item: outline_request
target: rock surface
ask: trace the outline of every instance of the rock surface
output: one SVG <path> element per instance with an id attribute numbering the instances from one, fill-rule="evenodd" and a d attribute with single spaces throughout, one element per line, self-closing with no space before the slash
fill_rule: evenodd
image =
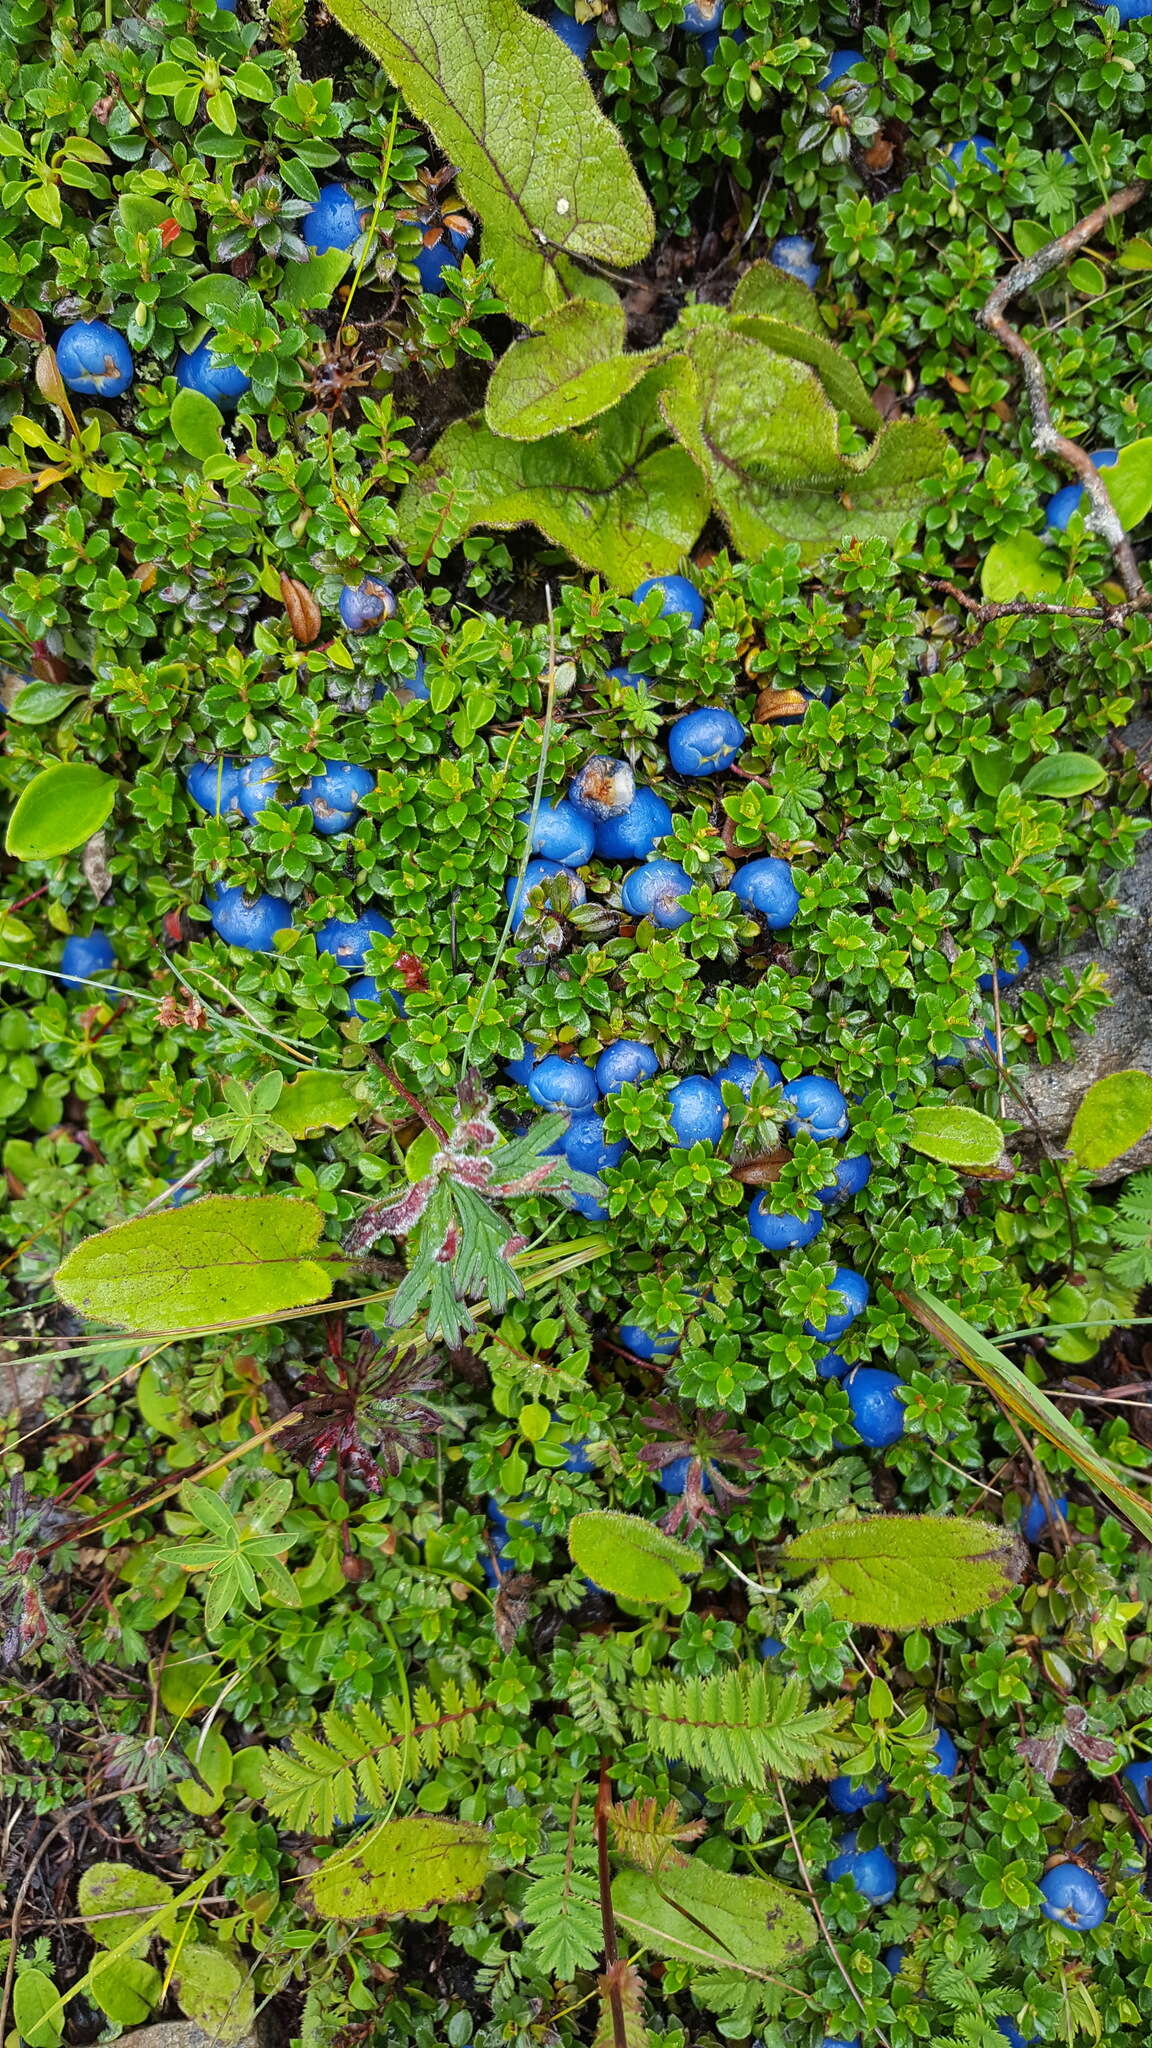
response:
<path id="1" fill-rule="evenodd" d="M 117 2048 L 219 2048 L 218 2037 L 211 2035 L 195 2022 L 183 2019 L 162 2021 L 123 2033 Z M 229 2035 L 227 2048 L 257 2048 L 256 2036 L 254 2032 L 237 2040 L 236 2035 Z"/>

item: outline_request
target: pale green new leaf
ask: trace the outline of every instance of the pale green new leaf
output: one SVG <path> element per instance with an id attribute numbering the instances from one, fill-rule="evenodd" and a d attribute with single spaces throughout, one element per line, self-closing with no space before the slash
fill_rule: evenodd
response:
<path id="1" fill-rule="evenodd" d="M 520 441 L 533 441 L 580 425 L 614 407 L 639 381 L 656 360 L 656 350 L 624 354 L 625 316 L 621 303 L 575 299 L 534 323 L 538 330 L 532 337 L 514 343 L 496 365 L 489 383 L 485 405 L 485 420 L 494 433 Z"/>
<path id="2" fill-rule="evenodd" d="M 481 220 L 485 252 L 493 261 L 495 285 L 515 318 L 530 321 L 574 295 L 558 258 L 585 257 L 613 266 L 629 266 L 645 257 L 654 235 L 651 210 L 618 134 L 600 110 L 583 68 L 546 25 L 513 0 L 419 0 L 334 0 L 330 12 L 376 56 L 413 114 L 431 130 L 446 158 L 457 167 L 460 193 Z"/>
<path id="3" fill-rule="evenodd" d="M 354 1094 L 356 1076 L 313 1070 L 302 1073 L 285 1088 L 276 1103 L 277 1121 L 292 1139 L 299 1139 L 311 1132 L 322 1129 L 343 1130 L 365 1109 Z"/>
<path id="4" fill-rule="evenodd" d="M 992 544 L 981 565 L 981 589 L 983 597 L 990 602 L 1009 602 L 1019 599 L 1033 600 L 1058 595 L 1064 586 L 1060 567 L 1046 560 L 1046 543 L 1043 535 L 1024 532 Z M 1092 604 L 1092 597 L 1083 589 L 1081 596 L 1069 599 L 1074 603 Z"/>
<path id="5" fill-rule="evenodd" d="M 320 1917 L 341 1920 L 373 1919 L 422 1912 L 431 1906 L 473 1898 L 479 1893 L 489 1866 L 490 1844 L 486 1830 L 465 1822 L 422 1815 L 382 1821 L 328 1860 L 310 1881 L 313 1900 Z"/>
<path id="6" fill-rule="evenodd" d="M 17 860 L 48 860 L 81 846 L 106 823 L 114 804 L 117 786 L 115 779 L 93 765 L 74 761 L 54 761 L 45 766 L 22 791 L 9 819 L 5 842 L 6 851 Z"/>
<path id="7" fill-rule="evenodd" d="M 1046 1308 L 1053 1329 L 1046 1337 L 1047 1348 L 1052 1357 L 1066 1364 L 1083 1364 L 1092 1359 L 1114 1327 L 1128 1322 L 1136 1310 L 1140 1289 L 1126 1286 L 1111 1274 L 1087 1264 L 1077 1272 L 1075 1285 L 1066 1283 L 1049 1294 Z M 1061 1331 L 1059 1326 L 1065 1322 L 1072 1326 Z"/>
<path id="8" fill-rule="evenodd" d="M 57 2048 L 63 2037 L 63 2021 L 58 2009 L 59 1995 L 51 1978 L 42 1969 L 24 1969 L 16 1978 L 13 1988 L 12 2005 L 17 2035 L 26 2048 Z"/>
<path id="9" fill-rule="evenodd" d="M 1017 1578 L 1017 1539 L 1001 1527 L 974 1518 L 868 1515 L 817 1526 L 790 1540 L 782 1555 L 793 1568 L 818 1568 L 817 1596 L 826 1600 L 835 1618 L 900 1632 L 954 1621 L 993 1603 L 1011 1589 Z"/>
<path id="10" fill-rule="evenodd" d="M 158 1970 L 140 1957 L 99 1954 L 92 1961 L 85 1980 L 87 1992 L 106 2017 L 120 2027 L 138 2025 L 147 2019 L 160 1997 L 163 1981 Z"/>
<path id="11" fill-rule="evenodd" d="M 682 1579 L 699 1573 L 703 1561 L 700 1553 L 666 1533 L 645 1518 L 608 1510 L 592 1510 L 575 1515 L 569 1525 L 567 1540 L 572 1562 L 597 1585 L 616 1596 L 636 1602 L 665 1605 L 682 1602 L 684 1594 Z"/>
<path id="12" fill-rule="evenodd" d="M 960 1168 L 980 1169 L 993 1166 L 1000 1159 L 1003 1148 L 1003 1136 L 999 1125 L 981 1113 L 961 1105 L 922 1106 L 908 1113 L 904 1134 L 906 1144 L 912 1149 L 940 1162 Z"/>
<path id="13" fill-rule="evenodd" d="M 1144 437 L 1128 444 L 1120 451 L 1117 461 L 1102 472 L 1109 496 L 1122 525 L 1129 531 L 1139 525 L 1152 509 L 1152 437 Z"/>
<path id="14" fill-rule="evenodd" d="M 214 1943 L 189 1942 L 180 1950 L 173 1967 L 173 1988 L 182 2011 L 202 2029 L 212 2043 L 230 2048 L 250 2035 L 255 2007 L 251 1975 Z"/>
<path id="15" fill-rule="evenodd" d="M 1095 1172 L 1107 1167 L 1140 1141 L 1152 1127 L 1152 1076 L 1140 1069 L 1128 1069 L 1103 1077 L 1088 1088 L 1077 1109 L 1066 1144 L 1079 1167 Z"/>
<path id="16" fill-rule="evenodd" d="M 640 1870 L 623 1870 L 612 1883 L 612 1904 L 617 1921 L 640 1946 L 662 1956 L 691 1964 L 696 1971 L 733 1971 L 752 1978 L 773 1977 L 816 1944 L 816 1923 L 803 1898 L 768 1878 L 736 1875 L 716 1869 L 697 1856 L 678 1868 L 665 1870 L 657 1879 Z"/>

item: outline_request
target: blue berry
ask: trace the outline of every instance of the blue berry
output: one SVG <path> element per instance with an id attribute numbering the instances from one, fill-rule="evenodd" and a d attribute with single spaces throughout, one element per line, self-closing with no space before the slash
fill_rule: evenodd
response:
<path id="1" fill-rule="evenodd" d="M 821 276 L 821 269 L 813 260 L 815 245 L 811 238 L 800 235 L 787 235 L 777 239 L 770 248 L 769 259 L 773 265 L 811 289 L 815 288 Z"/>
<path id="2" fill-rule="evenodd" d="M 240 767 L 228 757 L 216 762 L 193 762 L 185 772 L 185 783 L 189 796 L 200 809 L 211 816 L 221 816 L 239 812 L 239 789 Z"/>
<path id="3" fill-rule="evenodd" d="M 786 1213 L 773 1213 L 764 1207 L 767 1191 L 761 1191 L 752 1200 L 748 1214 L 749 1230 L 754 1239 L 767 1250 L 779 1253 L 810 1244 L 824 1227 L 824 1218 L 817 1209 L 803 1217 Z"/>
<path id="4" fill-rule="evenodd" d="M 845 1136 L 849 1127 L 848 1105 L 845 1096 L 835 1083 L 821 1075 L 804 1075 L 785 1083 L 782 1090 L 783 1101 L 794 1110 L 786 1125 L 787 1133 L 793 1137 L 802 1131 L 820 1142 L 835 1141 Z"/>
<path id="5" fill-rule="evenodd" d="M 995 985 L 1001 992 L 1009 991 L 1028 970 L 1031 964 L 1031 956 L 1026 946 L 1019 939 L 1011 939 L 1004 950 L 1011 958 L 1011 967 L 998 966 L 992 971 L 982 974 L 978 978 L 978 988 L 985 993 L 990 993 Z"/>
<path id="6" fill-rule="evenodd" d="M 713 1082 L 702 1076 L 690 1075 L 677 1082 L 670 1091 L 668 1107 L 676 1142 L 680 1147 L 688 1147 L 697 1142 L 716 1143 L 722 1135 L 728 1119 L 720 1092 Z"/>
<path id="7" fill-rule="evenodd" d="M 348 830 L 352 824 L 361 799 L 375 787 L 375 777 L 370 769 L 352 764 L 326 759 L 322 769 L 301 788 L 299 801 L 312 811 L 315 828 L 320 835 L 328 836 Z"/>
<path id="8" fill-rule="evenodd" d="M 595 1064 L 595 1077 L 600 1094 L 604 1096 L 616 1093 L 626 1084 L 637 1084 L 653 1077 L 659 1070 L 659 1060 L 650 1045 L 639 1041 L 622 1040 L 612 1042 L 602 1050 Z"/>
<path id="9" fill-rule="evenodd" d="M 872 1161 L 865 1155 L 855 1155 L 840 1159 L 835 1167 L 833 1181 L 818 1191 L 816 1200 L 826 1205 L 852 1198 L 863 1190 L 871 1177 Z"/>
<path id="10" fill-rule="evenodd" d="M 722 773 L 733 764 L 747 737 L 744 727 L 732 712 L 722 707 L 701 707 L 678 718 L 670 729 L 667 742 L 669 760 L 674 770 L 684 776 L 697 777 Z"/>
<path id="11" fill-rule="evenodd" d="M 793 922 L 799 906 L 799 895 L 794 883 L 790 867 L 782 859 L 763 857 L 743 864 L 737 868 L 728 885 L 729 889 L 745 907 L 759 916 L 770 930 L 783 929 Z"/>
<path id="12" fill-rule="evenodd" d="M 326 921 L 316 933 L 317 952 L 330 955 L 345 966 L 361 969 L 365 966 L 369 949 L 375 937 L 393 937 L 393 926 L 387 918 L 373 909 L 367 909 L 351 920 L 333 918 Z"/>
<path id="13" fill-rule="evenodd" d="M 898 1392 L 904 1384 L 896 1375 L 876 1368 L 862 1367 L 857 1369 L 845 1383 L 854 1426 L 864 1445 L 874 1449 L 888 1448 L 903 1436 L 905 1428 L 905 1409 Z"/>
<path id="14" fill-rule="evenodd" d="M 214 337 L 208 336 L 195 350 L 178 355 L 175 371 L 178 388 L 196 391 L 213 402 L 223 411 L 231 410 L 250 387 L 250 378 L 227 358 L 215 352 L 212 345 Z"/>
<path id="15" fill-rule="evenodd" d="M 571 1473 L 580 1474 L 593 1473 L 596 1469 L 596 1462 L 589 1457 L 587 1439 L 565 1441 L 563 1448 L 567 1452 L 563 1469 Z"/>
<path id="16" fill-rule="evenodd" d="M 861 1812 L 871 1805 L 886 1802 L 889 1796 L 889 1784 L 883 1777 L 871 1782 L 851 1778 L 844 1773 L 832 1779 L 827 1786 L 827 1798 L 829 1804 L 836 1813 L 847 1816 Z"/>
<path id="17" fill-rule="evenodd" d="M 657 1484 L 668 1496 L 678 1496 L 683 1494 L 687 1485 L 688 1473 L 692 1460 L 690 1456 L 682 1456 L 670 1462 L 656 1473 Z M 701 1475 L 701 1490 L 706 1493 L 712 1490 L 708 1474 L 705 1469 Z"/>
<path id="18" fill-rule="evenodd" d="M 410 698 L 424 702 L 429 701 L 430 693 L 425 677 L 425 658 L 423 654 L 417 654 L 414 667 L 410 675 L 396 679 L 396 690 L 405 691 Z M 381 688 L 379 693 L 382 698 L 384 693 Z"/>
<path id="19" fill-rule="evenodd" d="M 1152 1759 L 1137 1759 L 1125 1766 L 1121 1774 L 1122 1778 L 1129 1784 L 1137 1801 L 1146 1813 L 1152 1812 Z"/>
<path id="20" fill-rule="evenodd" d="M 758 1654 L 763 1661 L 771 1661 L 782 1655 L 785 1649 L 785 1645 L 781 1639 L 773 1635 L 767 1635 L 761 1638 L 758 1648 Z"/>
<path id="21" fill-rule="evenodd" d="M 1062 487 L 1048 498 L 1045 508 L 1046 525 L 1049 530 L 1066 531 L 1073 516 L 1084 511 L 1084 488 L 1082 484 L 1072 482 Z M 1118 455 L 1117 450 L 1107 450 L 1091 457 L 1096 470 L 1104 470 L 1114 465 Z"/>
<path id="22" fill-rule="evenodd" d="M 469 233 L 459 229 L 449 229 L 444 232 L 439 240 L 430 246 L 422 244 L 414 260 L 422 290 L 433 295 L 441 295 L 446 290 L 444 272 L 460 268 L 460 257 L 469 242 Z"/>
<path id="23" fill-rule="evenodd" d="M 59 981 L 64 988 L 82 989 L 85 982 L 110 971 L 116 965 L 116 956 L 111 943 L 103 932 L 95 930 L 86 936 L 75 934 L 65 940 L 61 953 Z"/>
<path id="24" fill-rule="evenodd" d="M 831 1284 L 831 1292 L 843 1301 L 843 1309 L 832 1312 L 823 1326 L 819 1327 L 806 1320 L 803 1326 L 806 1333 L 826 1343 L 833 1341 L 843 1335 L 866 1306 L 870 1298 L 870 1289 L 866 1280 L 852 1269 L 837 1266 Z"/>
<path id="25" fill-rule="evenodd" d="M 644 1361 L 669 1358 L 675 1355 L 681 1343 L 681 1336 L 674 1331 L 652 1334 L 639 1325 L 624 1323 L 619 1326 L 617 1335 L 623 1348 Z"/>
<path id="26" fill-rule="evenodd" d="M 619 816 L 597 822 L 595 829 L 595 849 L 602 858 L 610 860 L 644 860 L 672 829 L 673 814 L 665 800 L 647 786 L 636 787 L 632 801 Z"/>
<path id="27" fill-rule="evenodd" d="M 959 1753 L 953 1737 L 947 1728 L 939 1727 L 933 1746 L 936 1762 L 931 1766 L 932 1774 L 944 1776 L 951 1779 L 955 1775 L 959 1765 Z"/>
<path id="28" fill-rule="evenodd" d="M 882 1846 L 866 1850 L 858 1850 L 856 1832 L 845 1833 L 841 1840 L 838 1853 L 827 1866 L 826 1875 L 831 1882 L 842 1876 L 848 1876 L 862 1895 L 874 1904 L 887 1904 L 894 1896 L 898 1886 L 899 1874 L 896 1866 Z"/>
<path id="29" fill-rule="evenodd" d="M 840 1379 L 850 1370 L 849 1363 L 836 1350 L 828 1350 L 817 1361 L 817 1376 L 826 1379 Z"/>
<path id="30" fill-rule="evenodd" d="M 1042 2038 L 1038 2035 L 1025 2038 L 1010 2020 L 1005 2017 L 999 2017 L 995 2023 L 997 2029 L 1009 2045 L 1009 2048 L 1037 2048 Z"/>
<path id="31" fill-rule="evenodd" d="M 390 587 L 374 576 L 366 575 L 357 586 L 343 585 L 338 600 L 338 610 L 341 621 L 347 631 L 356 634 L 370 630 L 395 615 L 397 607 L 395 596 Z"/>
<path id="32" fill-rule="evenodd" d="M 276 799 L 279 773 L 271 755 L 262 755 L 238 765 L 236 785 L 236 800 L 238 809 L 249 822 L 255 821 Z"/>
<path id="33" fill-rule="evenodd" d="M 357 977 L 349 986 L 346 993 L 348 1015 L 363 1019 L 369 1012 L 369 1006 L 378 1006 L 384 997 L 375 978 L 368 975 Z M 392 1001 L 398 1000 L 393 996 Z"/>
<path id="34" fill-rule="evenodd" d="M 635 690 L 642 684 L 646 688 L 650 687 L 650 679 L 628 668 L 620 667 L 608 668 L 607 675 L 622 687 Z"/>
<path id="35" fill-rule="evenodd" d="M 635 797 L 635 782 L 632 769 L 627 763 L 604 756 L 592 756 L 580 769 L 569 786 L 568 799 L 577 812 L 597 825 L 607 820 L 621 817 L 629 808 Z"/>
<path id="36" fill-rule="evenodd" d="M 1039 1495 L 1032 1495 L 1020 1519 L 1021 1534 L 1029 1544 L 1036 1545 L 1043 1541 L 1052 1526 L 1048 1509 Z M 1054 1497 L 1053 1510 L 1060 1516 L 1066 1516 L 1068 1505 L 1067 1496 Z"/>
<path id="37" fill-rule="evenodd" d="M 123 335 L 103 321 L 75 321 L 62 332 L 56 346 L 56 360 L 63 382 L 71 390 L 89 395 L 111 398 L 121 396 L 133 381 L 134 365 L 132 351 Z"/>
<path id="38" fill-rule="evenodd" d="M 1050 1920 L 1079 1931 L 1089 1931 L 1100 1925 L 1107 1916 L 1108 1903 L 1106 1894 L 1095 1876 L 1074 1862 L 1066 1861 L 1054 1865 L 1041 1877 L 1039 1887 L 1044 1899 L 1043 1914 Z"/>
<path id="39" fill-rule="evenodd" d="M 732 1054 L 711 1076 L 717 1085 L 727 1081 L 739 1088 L 745 1098 L 750 1097 L 754 1082 L 763 1076 L 774 1086 L 781 1085 L 783 1077 L 780 1069 L 774 1061 L 763 1055 L 752 1058 L 739 1054 Z"/>
<path id="40" fill-rule="evenodd" d="M 627 1140 L 610 1141 L 605 1140 L 603 1118 L 593 1109 L 573 1117 L 561 1141 L 562 1151 L 572 1169 L 594 1176 L 618 1165 L 628 1148 Z"/>
<path id="41" fill-rule="evenodd" d="M 301 221 L 301 231 L 304 240 L 313 251 L 348 250 L 353 246 L 362 232 L 362 212 L 344 185 L 330 182 L 320 188 L 318 199 Z"/>
<path id="42" fill-rule="evenodd" d="M 585 884 L 574 871 L 555 861 L 535 859 L 528 861 L 523 877 L 518 884 L 516 876 L 509 877 L 505 885 L 506 900 L 513 910 L 512 931 L 518 930 L 528 909 L 527 899 L 530 892 L 552 877 L 563 876 L 567 878 L 569 904 L 582 904 L 586 898 Z"/>
<path id="43" fill-rule="evenodd" d="M 633 601 L 642 606 L 649 593 L 655 591 L 659 593 L 661 600 L 656 616 L 661 617 L 684 616 L 690 627 L 697 628 L 702 624 L 705 612 L 704 601 L 692 583 L 683 576 L 673 574 L 648 579 L 641 583 L 633 593 Z"/>
<path id="44" fill-rule="evenodd" d="M 824 2036 L 820 2048 L 860 2048 L 860 2037 L 852 2037 L 848 2039 L 844 2037 L 834 2037 Z"/>
<path id="45" fill-rule="evenodd" d="M 519 814 L 519 822 L 531 826 L 531 850 L 533 854 L 575 868 L 584 865 L 592 856 L 595 846 L 595 831 L 592 823 L 565 798 L 561 798 L 555 804 L 541 803 L 533 825 L 530 811 Z"/>
<path id="46" fill-rule="evenodd" d="M 884 1966 L 892 1976 L 899 1974 L 907 1954 L 907 1950 L 904 1945 L 894 1944 L 883 1952 L 881 1959 Z"/>
<path id="47" fill-rule="evenodd" d="M 965 166 L 970 154 L 980 166 L 997 172 L 1000 167 L 993 143 L 987 136 L 977 133 L 970 138 L 955 142 L 948 151 L 948 158 L 958 169 Z M 954 179 L 949 172 L 949 183 L 955 183 Z"/>
<path id="48" fill-rule="evenodd" d="M 291 905 L 285 900 L 264 893 L 249 899 L 240 885 L 211 890 L 206 899 L 215 931 L 229 945 L 260 952 L 274 952 L 274 935 L 292 927 Z"/>
<path id="49" fill-rule="evenodd" d="M 684 907 L 683 899 L 693 887 L 693 882 L 681 865 L 669 859 L 655 858 L 629 871 L 621 888 L 621 906 L 629 916 L 648 919 L 660 929 L 677 929 L 690 921 L 691 913 Z"/>
<path id="50" fill-rule="evenodd" d="M 725 0 L 687 0 L 680 26 L 685 33 L 694 36 L 708 36 L 717 32 L 723 16 Z"/>
<path id="51" fill-rule="evenodd" d="M 547 24 L 567 48 L 583 63 L 595 38 L 595 25 L 594 21 L 580 22 L 557 6 L 553 6 L 545 18 Z"/>
<path id="52" fill-rule="evenodd" d="M 1152 10 L 1152 0 L 1110 0 L 1110 4 L 1116 5 L 1121 23 L 1145 18 Z"/>
<path id="53" fill-rule="evenodd" d="M 511 1080 L 525 1086 L 528 1082 L 540 1056 L 536 1049 L 525 1041 L 522 1041 L 521 1052 L 513 1059 L 504 1062 L 504 1071 Z"/>
<path id="54" fill-rule="evenodd" d="M 862 51 L 846 48 L 831 52 L 826 71 L 818 83 L 818 90 L 825 92 L 843 76 L 865 62 Z"/>
<path id="55" fill-rule="evenodd" d="M 582 1060 L 565 1058 L 556 1054 L 548 1054 L 534 1069 L 527 1085 L 530 1096 L 541 1108 L 550 1111 L 567 1111 L 575 1115 L 591 1109 L 599 1096 L 594 1071 Z"/>

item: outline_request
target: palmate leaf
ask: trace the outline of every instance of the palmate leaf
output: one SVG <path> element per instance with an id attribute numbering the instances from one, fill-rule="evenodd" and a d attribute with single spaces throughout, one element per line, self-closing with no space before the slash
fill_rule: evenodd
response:
<path id="1" fill-rule="evenodd" d="M 762 1788 L 768 1773 L 801 1780 L 829 1775 L 837 1759 L 852 1743 L 841 1731 L 852 1705 L 844 1700 L 809 1708 L 810 1688 L 797 1674 L 782 1680 L 757 1665 L 749 1664 L 705 1678 L 662 1677 L 640 1681 L 631 1688 L 627 1712 L 632 1731 L 660 1755 L 709 1773 L 724 1785 Z"/>

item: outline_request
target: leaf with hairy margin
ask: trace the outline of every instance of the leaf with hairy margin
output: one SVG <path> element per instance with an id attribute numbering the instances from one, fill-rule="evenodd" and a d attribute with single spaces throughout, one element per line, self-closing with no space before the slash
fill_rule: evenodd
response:
<path id="1" fill-rule="evenodd" d="M 486 424 L 497 434 L 520 441 L 532 441 L 575 427 L 609 410 L 635 386 L 657 359 L 655 350 L 624 354 L 625 314 L 618 300 L 608 304 L 577 298 L 538 321 L 535 335 L 513 344 L 497 364 L 489 383 L 485 406 Z"/>

